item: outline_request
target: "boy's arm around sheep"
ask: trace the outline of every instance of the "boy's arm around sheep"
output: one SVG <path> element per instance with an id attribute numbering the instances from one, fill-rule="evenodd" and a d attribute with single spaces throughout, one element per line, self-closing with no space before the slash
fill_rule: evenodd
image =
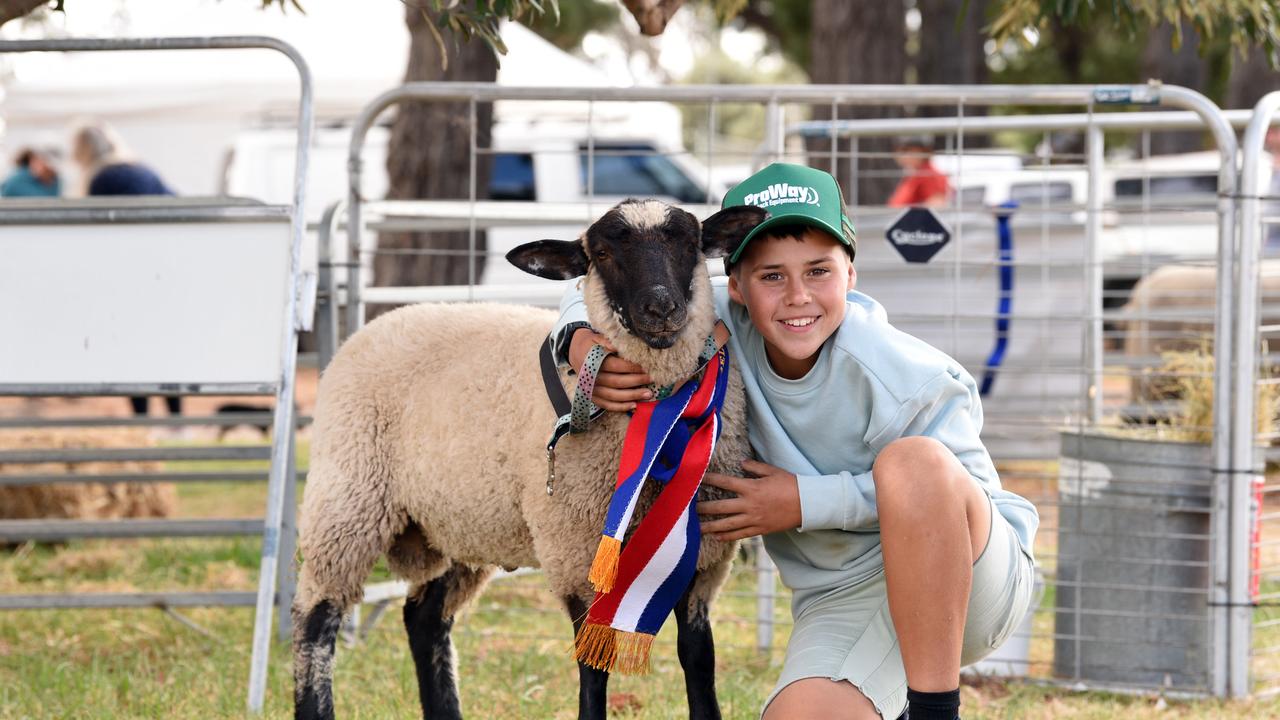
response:
<path id="1" fill-rule="evenodd" d="M 762 460 L 796 474 L 801 506 L 800 532 L 831 530 L 865 532 L 879 529 L 871 465 L 877 452 L 899 437 L 930 436 L 945 445 L 994 499 L 998 510 L 1014 524 L 1028 554 L 1038 518 L 1032 505 L 1018 496 L 1003 490 L 989 455 L 979 438 L 983 418 L 977 388 L 969 374 L 940 352 L 889 325 L 880 306 L 862 293 L 850 292 L 850 313 L 829 349 L 839 370 L 827 379 L 827 392 L 815 397 L 814 405 L 795 408 L 776 407 L 780 396 L 763 388 L 759 377 L 766 369 L 753 366 L 751 343 L 758 339 L 744 308 L 730 303 L 722 279 L 713 282 L 718 315 L 731 327 L 733 357 L 743 374 L 749 403 L 748 424 L 753 449 Z M 571 287 L 562 300 L 560 317 L 553 332 L 564 362 L 573 332 L 587 323 L 580 292 Z M 845 462 L 815 462 L 813 453 L 793 442 L 799 436 L 821 439 L 819 444 L 848 449 Z"/>

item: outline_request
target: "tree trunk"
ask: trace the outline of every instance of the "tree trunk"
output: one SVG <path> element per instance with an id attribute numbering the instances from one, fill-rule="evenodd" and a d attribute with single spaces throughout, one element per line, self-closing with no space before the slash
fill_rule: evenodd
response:
<path id="1" fill-rule="evenodd" d="M 1089 32 L 1084 26 L 1074 23 L 1066 24 L 1056 17 L 1051 22 L 1051 41 L 1060 66 L 1065 71 L 1067 83 L 1075 84 L 1083 82 L 1084 72 L 1083 66 L 1086 47 L 1091 39 Z"/>
<path id="2" fill-rule="evenodd" d="M 921 25 L 919 33 L 919 49 L 916 57 L 917 83 L 924 84 L 968 85 L 986 83 L 989 75 L 984 47 L 987 37 L 983 31 L 987 2 L 981 0 L 960 0 L 917 0 L 917 7 L 921 14 Z M 919 108 L 919 115 L 927 117 L 951 117 L 960 113 L 956 105 L 930 105 Z M 991 136 L 986 134 L 967 135 L 963 140 L 965 148 L 991 147 Z M 967 105 L 962 109 L 965 117 L 987 115 L 987 106 Z M 952 138 L 953 146 L 958 145 L 958 139 Z M 964 17 L 956 22 L 963 11 Z"/>
<path id="3" fill-rule="evenodd" d="M 1234 52 L 1230 56 L 1231 70 L 1226 92 L 1224 107 L 1230 109 L 1251 109 L 1261 97 L 1270 92 L 1280 90 L 1280 72 L 1270 69 L 1264 52 L 1255 49 L 1244 59 Z"/>
<path id="4" fill-rule="evenodd" d="M 469 102 L 408 102 L 398 105 L 389 140 L 387 166 L 390 199 L 467 199 L 470 195 L 472 125 Z M 381 286 L 406 286 L 467 284 L 471 272 L 468 251 L 470 244 L 468 231 L 381 233 L 374 263 L 374 284 Z M 498 62 L 487 44 L 478 40 L 457 44 L 446 34 L 449 60 L 445 69 L 440 64 L 440 49 L 420 10 L 410 7 L 405 16 L 411 36 L 411 48 L 405 81 L 470 81 L 495 82 Z M 492 104 L 481 103 L 476 105 L 475 142 L 479 149 L 491 146 Z M 476 198 L 486 200 L 490 166 L 487 155 L 476 155 Z M 487 244 L 484 232 L 476 231 L 474 276 L 478 282 L 484 269 Z M 370 317 L 390 308 L 371 308 Z"/>
<path id="5" fill-rule="evenodd" d="M 901 0 L 888 0 L 884 2 L 849 2 L 845 0 L 814 0 L 812 7 L 810 78 L 815 83 L 876 83 L 899 84 L 904 82 L 906 63 L 905 9 Z M 855 168 L 848 154 L 853 146 L 846 140 L 837 145 L 843 159 L 836 173 L 850 201 L 859 204 L 880 204 L 885 202 L 897 183 L 900 173 L 888 155 L 892 148 L 892 141 L 882 138 L 864 138 L 857 141 L 858 155 Z M 901 117 L 904 110 L 898 106 L 844 106 L 837 108 L 838 118 Z M 831 145 L 830 140 L 820 139 L 809 143 L 812 165 L 826 169 Z M 831 119 L 831 105 L 815 105 L 812 112 L 815 119 Z M 874 153 L 880 157 L 868 158 L 866 153 Z"/>
<path id="6" fill-rule="evenodd" d="M 671 18 L 682 6 L 685 0 L 620 0 L 636 20 L 642 33 L 649 36 L 657 36 L 662 34 Z"/>
<path id="7" fill-rule="evenodd" d="M 1042 36 L 1041 43 L 1046 43 L 1062 73 L 1060 83 L 1077 84 L 1086 82 L 1085 62 L 1088 47 L 1096 40 L 1099 24 L 1095 22 L 1087 24 L 1067 23 L 1057 16 L 1050 20 L 1048 32 Z M 1056 155 L 1081 155 L 1086 151 L 1085 132 L 1072 130 L 1050 133 L 1051 152 Z M 1107 79 L 1111 82 L 1138 81 L 1137 77 L 1117 77 Z"/>
<path id="8" fill-rule="evenodd" d="M 917 58 L 918 80 L 919 84 L 977 84 L 986 82 L 988 75 L 984 45 L 987 38 L 983 31 L 986 6 L 985 0 L 969 0 L 966 7 L 966 0 L 917 0 L 917 7 L 921 14 L 920 45 Z M 964 17 L 957 26 L 957 18 L 963 10 Z"/>
<path id="9" fill-rule="evenodd" d="M 1182 46 L 1176 50 L 1172 47 L 1174 32 L 1173 24 L 1165 23 L 1148 31 L 1142 59 L 1142 78 L 1133 78 L 1139 82 L 1154 78 L 1171 85 L 1178 85 L 1204 91 L 1210 80 L 1206 62 L 1200 57 L 1198 37 L 1189 22 L 1182 25 Z M 1166 131 L 1150 133 L 1150 153 L 1154 155 L 1191 152 L 1203 149 L 1203 132 L 1191 130 L 1187 131 Z"/>

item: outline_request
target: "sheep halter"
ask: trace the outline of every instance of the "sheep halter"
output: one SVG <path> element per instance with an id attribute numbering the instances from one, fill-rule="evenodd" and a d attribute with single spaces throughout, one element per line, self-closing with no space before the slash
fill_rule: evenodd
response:
<path id="1" fill-rule="evenodd" d="M 684 383 L 666 398 L 637 404 L 624 440 L 617 484 L 611 499 L 602 536 L 589 577 L 597 593 L 575 642 L 576 659 L 600 670 L 644 675 L 649 669 L 649 651 L 652 640 L 688 586 L 695 570 L 702 535 L 693 502 L 720 433 L 720 414 L 727 386 L 729 350 L 710 340 L 712 352 L 700 378 Z M 624 548 L 622 544 L 646 478 L 657 480 L 662 486 L 654 503 L 641 520 Z"/>

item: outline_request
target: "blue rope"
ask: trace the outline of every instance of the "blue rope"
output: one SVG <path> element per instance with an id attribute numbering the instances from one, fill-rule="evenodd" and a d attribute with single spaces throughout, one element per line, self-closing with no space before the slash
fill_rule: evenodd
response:
<path id="1" fill-rule="evenodd" d="M 1007 349 L 1013 296 L 1014 270 L 1012 265 L 1013 253 L 1013 243 L 1010 222 L 1013 210 L 1017 208 L 1017 202 L 1009 201 L 998 206 L 996 218 L 999 245 L 998 249 L 999 291 L 995 328 L 995 344 L 987 359 L 980 389 L 980 396 L 987 396 L 990 392 Z"/>

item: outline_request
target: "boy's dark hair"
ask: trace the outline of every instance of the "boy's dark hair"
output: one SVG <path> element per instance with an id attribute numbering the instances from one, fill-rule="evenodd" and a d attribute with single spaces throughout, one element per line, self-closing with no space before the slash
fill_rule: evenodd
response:
<path id="1" fill-rule="evenodd" d="M 818 232 L 830 235 L 826 230 L 802 223 L 782 224 L 766 228 L 756 237 L 751 242 L 757 242 L 761 240 L 771 240 L 784 238 L 799 239 L 807 232 Z M 726 255 L 724 259 L 724 266 L 725 274 L 729 275 L 740 262 L 742 258 L 739 258 L 739 263 L 730 263 L 730 256 Z M 853 248 L 847 244 L 838 242 L 839 246 L 847 253 L 852 263 L 854 257 Z"/>
<path id="2" fill-rule="evenodd" d="M 14 160 L 16 166 L 24 168 L 28 168 L 32 160 L 36 155 L 36 151 L 32 148 L 24 148 L 15 155 Z"/>
<path id="3" fill-rule="evenodd" d="M 932 137 L 924 135 L 909 135 L 907 136 L 901 136 L 895 139 L 894 148 L 897 152 L 913 150 L 928 152 L 932 152 L 936 149 L 934 141 Z"/>

